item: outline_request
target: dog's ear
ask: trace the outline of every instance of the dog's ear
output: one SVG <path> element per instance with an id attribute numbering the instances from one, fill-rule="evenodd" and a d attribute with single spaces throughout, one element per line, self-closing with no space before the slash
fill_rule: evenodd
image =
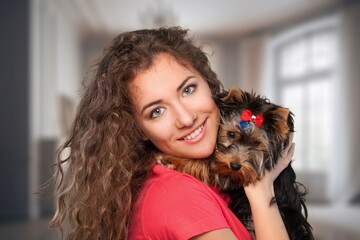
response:
<path id="1" fill-rule="evenodd" d="M 280 108 L 277 108 L 274 112 L 276 115 L 280 117 L 286 122 L 290 113 L 289 109 L 282 107 L 278 107 Z"/>
<path id="2" fill-rule="evenodd" d="M 226 96 L 222 97 L 221 100 L 222 101 L 225 103 L 236 102 L 243 102 L 243 91 L 236 87 L 231 87 L 228 92 Z"/>
<path id="3" fill-rule="evenodd" d="M 273 119 L 277 129 L 278 135 L 281 139 L 285 139 L 290 130 L 290 126 L 288 126 L 288 120 L 287 122 L 290 113 L 289 109 L 282 107 L 277 107 L 273 112 Z"/>

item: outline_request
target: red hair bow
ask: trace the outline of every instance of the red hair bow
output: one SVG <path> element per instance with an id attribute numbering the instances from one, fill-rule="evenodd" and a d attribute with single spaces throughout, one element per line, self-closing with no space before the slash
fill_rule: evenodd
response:
<path id="1" fill-rule="evenodd" d="M 241 120 L 247 122 L 252 121 L 250 122 L 254 122 L 258 127 L 261 127 L 264 120 L 263 114 L 253 115 L 251 111 L 248 109 L 241 114 Z"/>

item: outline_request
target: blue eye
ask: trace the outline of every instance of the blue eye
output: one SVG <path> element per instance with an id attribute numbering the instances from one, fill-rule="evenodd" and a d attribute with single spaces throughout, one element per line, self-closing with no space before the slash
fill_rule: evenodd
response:
<path id="1" fill-rule="evenodd" d="M 187 86 L 184 90 L 182 95 L 185 96 L 189 95 L 195 91 L 196 89 L 196 85 L 194 84 Z"/>
<path id="2" fill-rule="evenodd" d="M 150 118 L 155 118 L 160 116 L 165 110 L 165 108 L 161 107 L 157 107 L 159 108 L 156 108 L 152 111 L 150 113 Z"/>

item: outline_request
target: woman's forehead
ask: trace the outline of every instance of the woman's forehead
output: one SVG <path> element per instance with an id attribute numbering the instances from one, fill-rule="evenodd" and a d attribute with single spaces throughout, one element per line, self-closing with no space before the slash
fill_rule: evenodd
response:
<path id="1" fill-rule="evenodd" d="M 147 88 L 148 87 L 157 89 L 163 87 L 168 84 L 176 84 L 176 81 L 180 81 L 184 76 L 189 75 L 194 75 L 199 76 L 196 70 L 191 67 L 184 64 L 179 63 L 174 57 L 168 54 L 160 54 L 154 58 L 153 64 L 149 68 L 138 71 L 133 79 L 129 84 L 130 90 L 136 86 L 141 89 Z"/>
<path id="2" fill-rule="evenodd" d="M 183 82 L 191 78 L 202 79 L 200 75 L 195 70 L 190 67 L 185 66 L 176 61 L 174 57 L 165 54 L 163 55 L 159 55 L 154 61 L 152 66 L 146 70 L 140 71 L 136 74 L 135 78 L 131 81 L 129 85 L 129 89 L 132 100 L 134 104 L 139 104 L 145 102 L 153 101 L 164 98 L 170 94 L 175 94 L 178 90 L 179 86 L 181 86 Z"/>

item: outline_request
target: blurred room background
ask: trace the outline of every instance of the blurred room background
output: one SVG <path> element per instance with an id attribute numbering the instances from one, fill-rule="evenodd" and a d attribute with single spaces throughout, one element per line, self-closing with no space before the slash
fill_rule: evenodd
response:
<path id="1" fill-rule="evenodd" d="M 54 152 L 67 136 L 81 93 L 81 82 L 91 64 L 101 53 L 103 48 L 119 33 L 140 28 L 177 25 L 190 29 L 192 34 L 199 43 L 204 43 L 213 68 L 226 88 L 237 86 L 248 91 L 253 90 L 268 97 L 272 102 L 289 107 L 295 115 L 295 135 L 296 149 L 294 165 L 298 178 L 309 190 L 307 201 L 310 222 L 313 226 L 316 239 L 356 240 L 360 238 L 360 123 L 360 78 L 360 1 L 354 0 L 151 0 L 9 0 L 0 2 L 1 54 L 0 123 L 0 184 L 1 188 L 0 209 L 0 239 L 57 239 L 55 233 L 46 226 L 54 211 L 54 202 L 49 191 L 36 195 L 52 175 L 51 166 L 54 162 Z"/>

